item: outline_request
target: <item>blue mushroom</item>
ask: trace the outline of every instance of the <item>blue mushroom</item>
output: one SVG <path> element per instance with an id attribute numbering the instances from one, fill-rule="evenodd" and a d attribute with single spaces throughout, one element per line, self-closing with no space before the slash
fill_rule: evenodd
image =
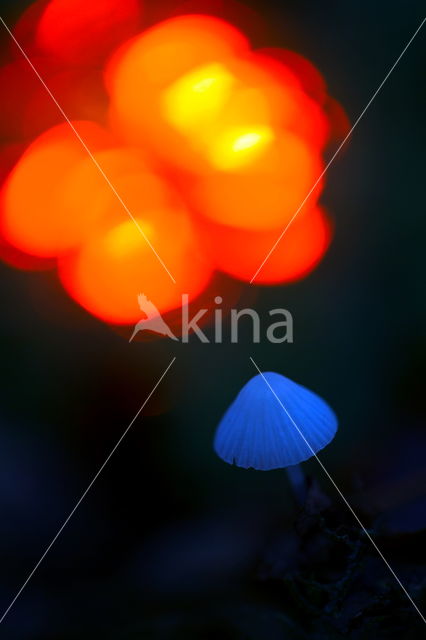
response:
<path id="1" fill-rule="evenodd" d="M 245 468 L 252 468 L 258 470 L 267 470 L 290 467 L 308 459 L 328 444 L 333 438 L 337 430 L 337 419 L 334 413 L 324 400 L 311 391 L 278 373 L 266 372 L 255 376 L 244 386 L 221 420 L 215 436 L 214 448 L 219 457 L 229 463 Z"/>

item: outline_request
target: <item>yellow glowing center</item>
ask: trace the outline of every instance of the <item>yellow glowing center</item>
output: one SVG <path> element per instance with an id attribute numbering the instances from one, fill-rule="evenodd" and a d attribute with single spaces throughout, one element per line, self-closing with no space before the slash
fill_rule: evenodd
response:
<path id="1" fill-rule="evenodd" d="M 232 170 L 250 164 L 273 140 L 275 136 L 273 130 L 269 127 L 263 126 L 247 131 L 232 129 L 226 131 L 215 139 L 211 141 L 209 152 L 210 161 L 215 167 L 221 170 Z"/>
<path id="2" fill-rule="evenodd" d="M 262 139 L 262 135 L 256 132 L 252 132 L 240 136 L 236 139 L 232 145 L 232 150 L 235 152 L 243 151 L 244 150 L 249 149 L 260 143 Z"/>
<path id="3" fill-rule="evenodd" d="M 224 106 L 228 99 L 235 80 L 231 73 L 221 64 L 213 63 L 194 70 L 183 76 L 168 88 L 163 94 L 162 105 L 164 114 L 169 123 L 182 132 L 189 132 L 198 130 L 217 116 Z"/>
<path id="4" fill-rule="evenodd" d="M 133 252 L 140 250 L 145 244 L 141 230 L 147 236 L 151 231 L 151 226 L 138 220 L 138 226 L 132 221 L 124 222 L 113 228 L 107 235 L 105 241 L 106 247 L 111 256 L 115 258 L 121 258 Z"/>

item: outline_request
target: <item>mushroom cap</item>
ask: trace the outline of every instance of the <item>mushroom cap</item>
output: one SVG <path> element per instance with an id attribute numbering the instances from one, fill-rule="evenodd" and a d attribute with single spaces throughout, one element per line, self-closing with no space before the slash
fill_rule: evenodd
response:
<path id="1" fill-rule="evenodd" d="M 326 402 L 313 392 L 285 377 L 273 372 L 265 372 L 254 377 L 244 386 L 221 420 L 215 436 L 214 447 L 217 455 L 227 462 L 245 468 L 253 468 L 259 470 L 268 470 L 297 464 L 310 458 L 329 443 L 333 438 L 337 430 L 337 418 Z"/>

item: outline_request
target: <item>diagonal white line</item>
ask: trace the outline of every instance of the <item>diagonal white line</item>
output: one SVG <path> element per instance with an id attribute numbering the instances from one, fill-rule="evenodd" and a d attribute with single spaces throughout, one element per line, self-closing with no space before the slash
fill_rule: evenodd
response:
<path id="1" fill-rule="evenodd" d="M 249 284 L 252 284 L 275 249 L 307 201 L 342 149 L 365 114 L 404 55 L 425 23 L 426 17 L 425 17 L 407 43 L 404 48 L 387 73 L 354 123 L 352 127 L 340 144 L 325 167 L 296 211 L 258 268 L 251 279 Z"/>
<path id="2" fill-rule="evenodd" d="M 122 206 L 138 230 L 145 240 L 172 281 L 177 284 L 174 278 L 134 216 L 133 215 L 112 183 L 75 127 L 64 111 L 40 74 L 1 16 L 0 21 L 35 74 L 56 106 L 91 159 Z"/>
<path id="3" fill-rule="evenodd" d="M 250 359 L 253 364 L 290 420 L 308 447 L 326 475 L 359 525 L 363 532 L 369 540 L 397 582 L 417 612 L 424 623 L 426 624 L 426 619 L 415 603 L 410 595 L 375 542 L 339 488 L 324 465 L 315 452 L 277 395 L 252 357 L 250 355 Z"/>
<path id="4" fill-rule="evenodd" d="M 176 357 L 173 358 L 151 391 L 113 448 L 73 508 L 44 552 L 3 614 L 0 619 L 1 624 L 29 582 L 60 535 L 96 481 L 111 458 L 125 437 L 140 414 L 175 361 Z"/>

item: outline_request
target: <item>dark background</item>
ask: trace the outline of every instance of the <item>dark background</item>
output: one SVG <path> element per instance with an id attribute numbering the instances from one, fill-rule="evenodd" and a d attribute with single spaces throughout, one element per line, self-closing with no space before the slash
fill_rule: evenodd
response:
<path id="1" fill-rule="evenodd" d="M 252 344 L 248 333 L 239 345 L 201 345 L 194 337 L 188 346 L 165 340 L 127 344 L 127 340 L 70 302 L 51 273 L 22 272 L 0 264 L 2 311 L 0 318 L 2 381 L 0 388 L 0 610 L 5 609 L 174 355 L 178 360 L 2 624 L 0 637 L 17 639 L 132 638 L 236 638 L 270 640 L 285 638 L 420 638 L 425 629 L 416 612 L 359 528 L 315 460 L 303 465 L 311 481 L 312 503 L 301 514 L 295 506 L 284 471 L 256 472 L 230 467 L 216 457 L 211 444 L 217 422 L 240 388 L 256 372 L 248 357 L 252 355 L 261 369 L 281 372 L 323 395 L 339 415 L 340 428 L 335 439 L 320 457 L 421 609 L 426 610 L 426 578 L 423 534 L 426 527 L 424 362 L 426 357 L 424 285 L 425 203 L 425 30 L 418 36 L 329 172 L 323 200 L 335 219 L 335 239 L 323 262 L 305 281 L 289 286 L 242 291 L 242 299 L 255 295 L 255 306 L 265 319 L 269 308 L 284 306 L 293 313 L 295 342 L 289 345 Z M 353 123 L 422 19 L 422 3 L 312 2 L 245 3 L 259 11 L 269 28 L 258 44 L 284 46 L 307 56 L 324 74 L 331 94 L 343 103 Z M 10 25 L 26 3 L 5 4 L 3 14 Z"/>

